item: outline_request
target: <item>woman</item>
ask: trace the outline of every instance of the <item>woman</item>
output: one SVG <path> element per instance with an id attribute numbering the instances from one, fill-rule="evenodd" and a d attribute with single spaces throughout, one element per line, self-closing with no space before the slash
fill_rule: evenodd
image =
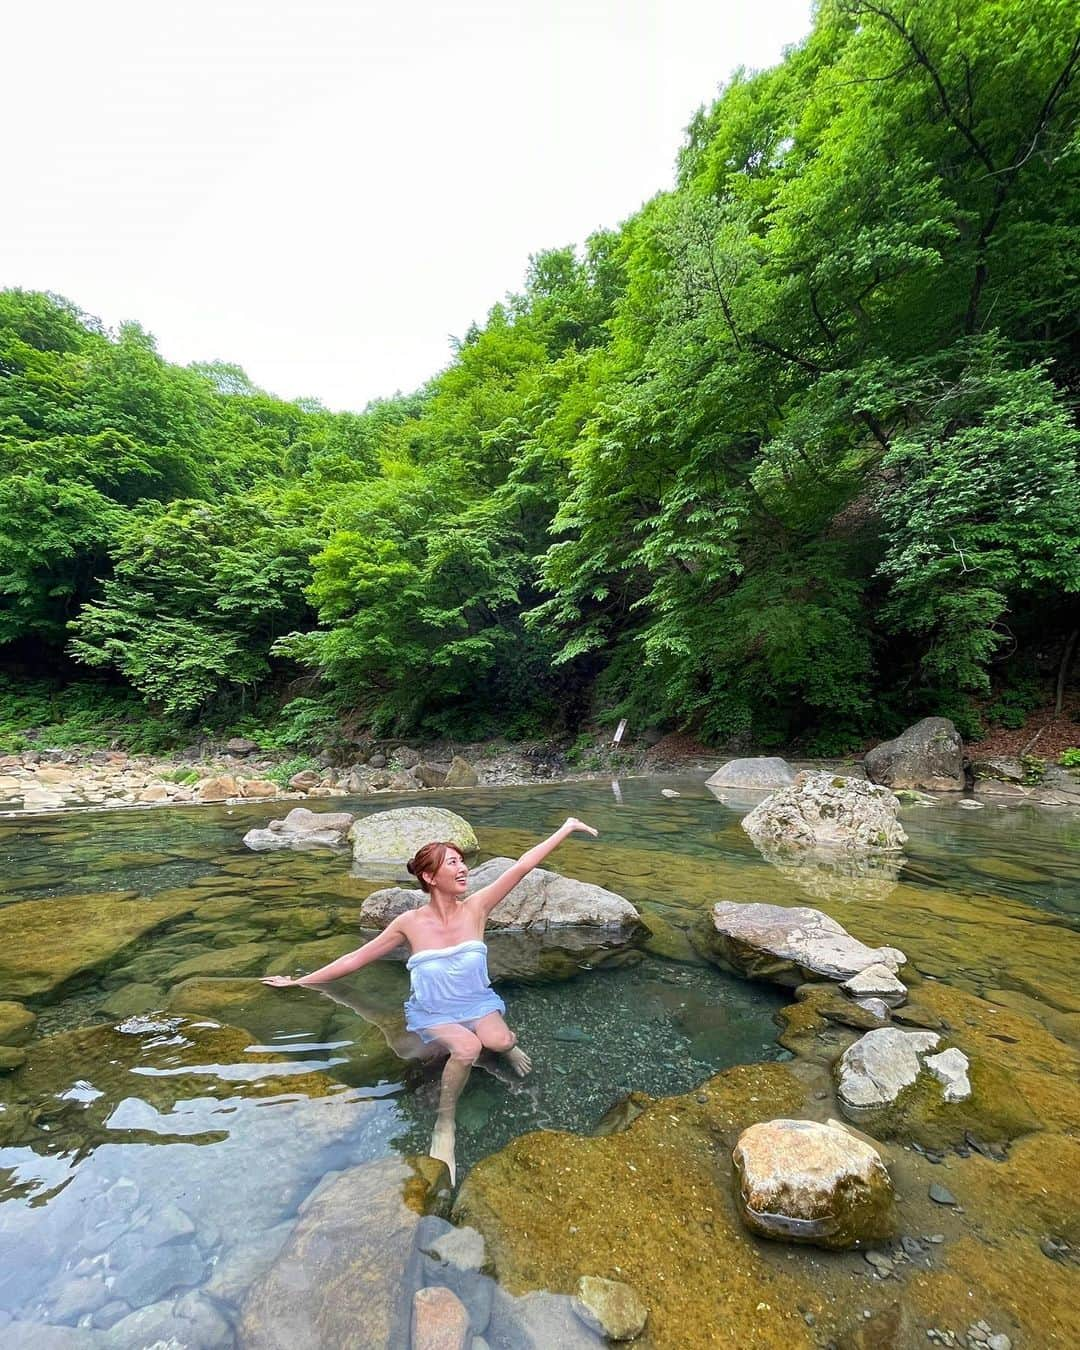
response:
<path id="1" fill-rule="evenodd" d="M 265 977 L 264 983 L 281 987 L 318 984 L 350 974 L 395 950 L 404 939 L 410 949 L 411 995 L 405 1006 L 407 1027 L 425 1042 L 441 1045 L 449 1054 L 442 1076 L 438 1112 L 430 1153 L 446 1163 L 455 1180 L 455 1105 L 482 1048 L 503 1053 L 519 1076 L 531 1070 L 531 1062 L 504 1021 L 505 1003 L 490 987 L 483 936 L 488 916 L 520 880 L 572 832 L 581 831 L 596 836 L 598 831 L 571 817 L 550 836 L 525 853 L 492 883 L 467 897 L 468 869 L 459 848 L 451 842 L 433 842 L 422 847 L 406 865 L 428 897 L 427 903 L 397 916 L 378 936 L 351 953 L 297 980 L 284 976 Z"/>

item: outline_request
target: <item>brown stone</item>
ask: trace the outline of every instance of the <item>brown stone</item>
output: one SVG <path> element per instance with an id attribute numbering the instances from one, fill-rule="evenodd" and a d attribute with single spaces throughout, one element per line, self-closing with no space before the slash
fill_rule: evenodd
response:
<path id="1" fill-rule="evenodd" d="M 808 1120 L 779 1119 L 751 1125 L 740 1137 L 733 1152 L 742 1217 L 752 1231 L 777 1240 L 807 1243 L 828 1248 L 845 1248 L 886 1237 L 891 1232 L 893 1191 L 890 1177 L 878 1152 L 835 1122 L 824 1124 Z"/>
<path id="2" fill-rule="evenodd" d="M 463 1304 L 450 1289 L 440 1286 L 419 1289 L 414 1296 L 412 1318 L 412 1350 L 465 1350 L 471 1343 L 468 1314 Z"/>
<path id="3" fill-rule="evenodd" d="M 239 796 L 240 792 L 239 784 L 234 776 L 226 774 L 206 779 L 199 783 L 197 790 L 200 800 L 204 802 L 215 802 L 222 801 Z"/>
<path id="4" fill-rule="evenodd" d="M 268 779 L 255 779 L 241 781 L 240 788 L 241 795 L 245 798 L 267 798 L 276 797 L 280 790 L 277 784 Z"/>

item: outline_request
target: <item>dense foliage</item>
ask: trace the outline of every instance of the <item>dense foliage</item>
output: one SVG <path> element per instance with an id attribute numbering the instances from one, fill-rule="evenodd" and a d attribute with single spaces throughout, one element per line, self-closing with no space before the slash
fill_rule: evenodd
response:
<path id="1" fill-rule="evenodd" d="M 811 36 L 772 71 L 739 75 L 690 124 L 676 182 L 617 230 L 533 258 L 524 286 L 458 342 L 451 365 L 417 394 L 341 415 L 263 394 L 235 366 L 169 366 L 137 325 L 111 333 L 58 297 L 9 290 L 0 301 L 0 657 L 39 670 L 74 662 L 121 676 L 158 714 L 204 719 L 239 696 L 273 688 L 379 729 L 519 733 L 615 715 L 722 739 L 837 749 L 927 710 L 971 718 L 971 699 L 1025 680 L 1080 622 L 1080 444 L 1074 407 L 1080 363 L 1076 220 L 1080 214 L 1080 33 L 1067 0 L 822 0 Z"/>

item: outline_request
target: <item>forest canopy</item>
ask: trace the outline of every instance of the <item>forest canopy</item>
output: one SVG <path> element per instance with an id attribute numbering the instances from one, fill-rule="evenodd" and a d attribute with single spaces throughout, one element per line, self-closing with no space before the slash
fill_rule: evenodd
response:
<path id="1" fill-rule="evenodd" d="M 1020 689 L 1080 623 L 1080 281 L 1080 31 L 1068 0 L 822 0 L 810 36 L 772 70 L 739 73 L 689 124 L 673 186 L 619 227 L 532 257 L 523 284 L 458 341 L 448 367 L 417 392 L 346 414 L 265 394 L 232 364 L 169 365 L 138 323 L 110 332 L 59 295 L 0 291 L 0 661 L 10 690 L 30 674 L 104 680 L 180 726 L 270 700 L 397 734 L 524 735 L 629 715 L 635 725 L 688 729 L 707 740 L 836 752 L 929 711 L 956 717 L 970 730 L 1003 691 Z"/>

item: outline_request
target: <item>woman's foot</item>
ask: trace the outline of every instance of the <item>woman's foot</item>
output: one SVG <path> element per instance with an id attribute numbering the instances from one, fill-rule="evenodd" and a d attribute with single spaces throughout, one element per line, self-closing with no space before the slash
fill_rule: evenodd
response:
<path id="1" fill-rule="evenodd" d="M 456 1185 L 456 1128 L 453 1116 L 448 1119 L 437 1118 L 429 1151 L 430 1156 L 444 1162 L 449 1170 L 451 1186 Z"/>
<path id="2" fill-rule="evenodd" d="M 530 1056 L 519 1046 L 515 1045 L 509 1050 L 505 1052 L 505 1057 L 517 1075 L 522 1078 L 531 1071 L 533 1066 Z"/>

